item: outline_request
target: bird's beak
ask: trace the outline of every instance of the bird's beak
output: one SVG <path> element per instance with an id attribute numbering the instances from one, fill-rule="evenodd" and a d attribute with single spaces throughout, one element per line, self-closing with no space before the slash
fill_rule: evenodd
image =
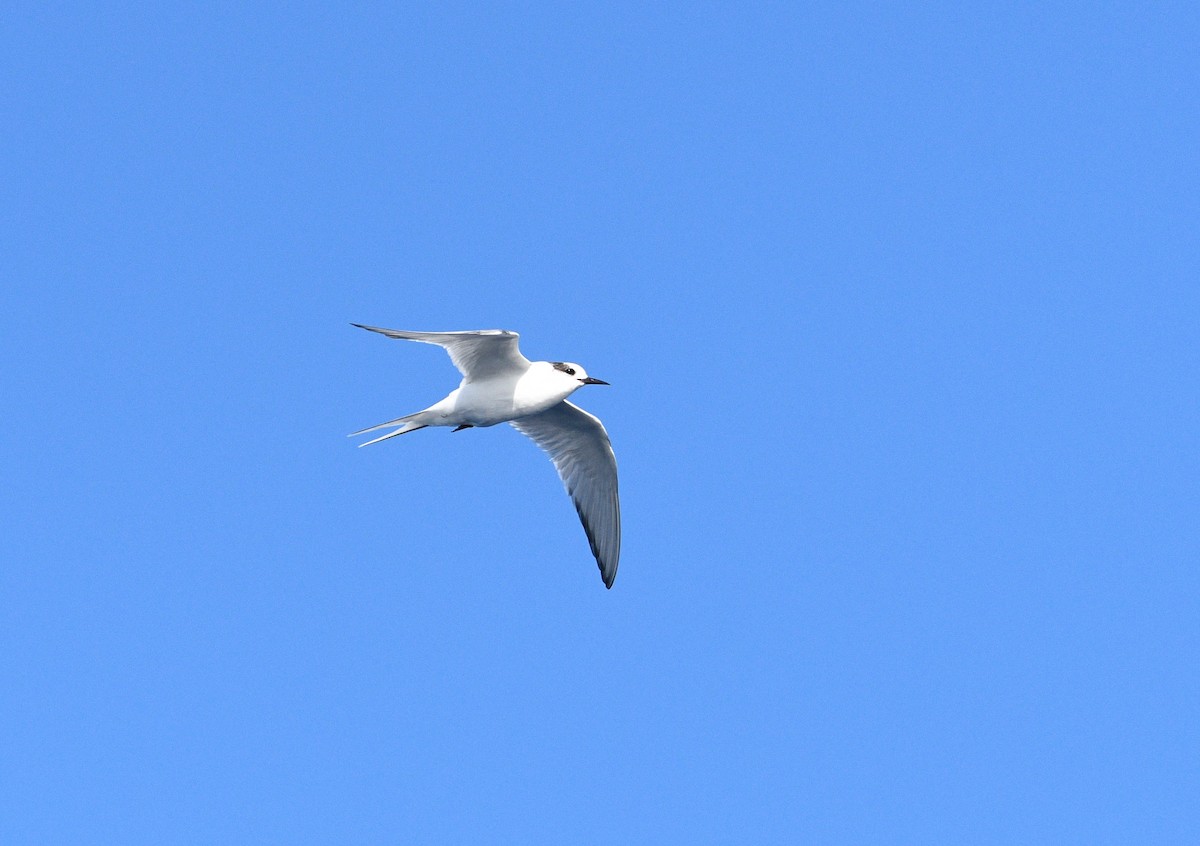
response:
<path id="1" fill-rule="evenodd" d="M 611 384 L 602 380 L 591 377 L 588 377 L 580 380 L 582 384 L 589 384 L 606 385 Z"/>

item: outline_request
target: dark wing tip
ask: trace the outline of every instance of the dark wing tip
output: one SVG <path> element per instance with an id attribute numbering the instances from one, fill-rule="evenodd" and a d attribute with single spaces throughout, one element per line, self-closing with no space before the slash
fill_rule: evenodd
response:
<path id="1" fill-rule="evenodd" d="M 572 500 L 589 542 L 589 546 L 599 569 L 606 589 L 611 589 L 615 581 L 617 567 L 613 568 L 611 573 L 605 575 L 606 561 L 602 559 L 598 539 L 582 507 L 580 500 L 572 496 Z"/>

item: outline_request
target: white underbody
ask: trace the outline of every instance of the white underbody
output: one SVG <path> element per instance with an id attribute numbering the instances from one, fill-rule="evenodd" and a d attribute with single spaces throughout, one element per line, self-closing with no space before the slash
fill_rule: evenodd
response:
<path id="1" fill-rule="evenodd" d="M 563 379 L 561 374 L 545 366 L 543 362 L 535 362 L 523 373 L 514 376 L 504 375 L 481 381 L 465 381 L 441 401 L 410 418 L 413 422 L 429 426 L 460 426 L 487 427 L 544 411 L 561 402 L 582 385 L 578 381 Z"/>

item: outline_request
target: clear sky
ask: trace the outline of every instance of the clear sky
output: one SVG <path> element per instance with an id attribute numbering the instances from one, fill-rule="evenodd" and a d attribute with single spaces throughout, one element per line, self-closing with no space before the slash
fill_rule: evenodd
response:
<path id="1" fill-rule="evenodd" d="M 0 395 L 3 399 L 0 601 L 0 843 L 1187 843 L 1200 843 L 1200 425 L 1200 17 L 1194 3 L 499 4 L 14 3 L 4 11 L 0 135 Z M 612 384 L 575 395 L 607 424 L 620 463 L 625 546 L 615 587 L 607 592 L 550 462 L 511 428 L 419 432 L 359 451 L 345 433 L 430 405 L 458 382 L 443 352 L 354 330 L 350 321 L 415 330 L 513 328 L 530 358 L 575 360 Z"/>

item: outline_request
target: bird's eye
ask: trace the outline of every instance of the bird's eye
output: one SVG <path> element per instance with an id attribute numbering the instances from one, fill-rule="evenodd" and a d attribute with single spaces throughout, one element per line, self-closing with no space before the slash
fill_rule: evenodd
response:
<path id="1" fill-rule="evenodd" d="M 569 375 L 574 376 L 576 371 L 572 368 L 566 368 L 565 372 Z"/>

